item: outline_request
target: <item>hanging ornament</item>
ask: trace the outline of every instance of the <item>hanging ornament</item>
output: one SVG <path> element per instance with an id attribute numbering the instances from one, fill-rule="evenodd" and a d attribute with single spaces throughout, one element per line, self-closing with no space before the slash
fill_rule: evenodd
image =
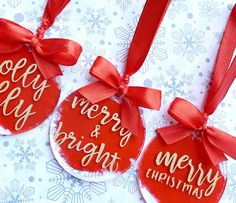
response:
<path id="1" fill-rule="evenodd" d="M 189 102 L 180 98 L 176 98 L 170 105 L 168 112 L 179 124 L 157 129 L 157 135 L 148 145 L 141 158 L 138 171 L 138 175 L 141 191 L 147 203 L 151 198 L 153 202 L 168 203 L 177 203 L 181 202 L 196 203 L 214 203 L 219 201 L 223 193 L 226 182 L 225 174 L 221 172 L 220 162 L 227 160 L 225 154 L 236 160 L 236 138 L 212 126 L 207 125 L 208 117 L 215 112 L 217 106 L 221 103 L 234 80 L 236 76 L 236 59 L 233 55 L 236 45 L 236 6 L 234 6 L 229 18 L 218 55 L 215 66 L 212 84 L 207 97 L 203 112 Z"/>
<path id="2" fill-rule="evenodd" d="M 55 156 L 60 165 L 68 172 L 78 178 L 89 181 L 103 181 L 113 178 L 129 169 L 134 161 L 136 161 L 142 149 L 144 143 L 145 131 L 141 117 L 139 107 L 147 108 L 157 110 L 160 108 L 161 98 L 161 91 L 149 88 L 129 86 L 130 77 L 140 69 L 147 55 L 158 28 L 170 2 L 169 0 L 148 0 L 146 3 L 133 38 L 129 51 L 125 71 L 122 77 L 113 64 L 101 56 L 96 59 L 90 70 L 90 74 L 97 79 L 97 81 L 79 89 L 67 97 L 62 103 L 55 114 L 50 136 L 52 149 Z"/>
<path id="3" fill-rule="evenodd" d="M 54 1 L 56 0 L 49 0 L 47 4 L 42 18 L 42 22 L 35 35 L 29 30 L 11 21 L 4 19 L 0 19 L 0 100 L 0 134 L 8 135 L 11 134 L 18 134 L 33 129 L 47 119 L 54 109 L 58 101 L 60 94 L 60 89 L 55 77 L 62 74 L 58 64 L 69 66 L 76 63 L 82 50 L 81 46 L 77 43 L 71 40 L 58 38 L 48 39 L 43 39 L 44 34 L 48 28 L 52 25 L 57 16 L 70 1 L 66 0 Z"/>

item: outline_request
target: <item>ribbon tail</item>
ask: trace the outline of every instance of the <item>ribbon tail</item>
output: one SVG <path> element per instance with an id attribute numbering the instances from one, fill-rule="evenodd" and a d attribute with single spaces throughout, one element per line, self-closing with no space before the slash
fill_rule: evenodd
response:
<path id="1" fill-rule="evenodd" d="M 128 91 L 126 95 L 126 97 L 127 97 L 133 101 L 139 106 L 146 108 L 157 110 L 159 110 L 161 105 L 161 91 L 159 90 L 149 88 L 141 87 L 135 87 L 131 86 Z"/>
<path id="2" fill-rule="evenodd" d="M 40 56 L 39 56 L 35 50 L 33 50 L 33 56 L 38 67 L 42 75 L 46 80 L 52 78 L 56 76 L 62 75 L 62 72 L 58 64 L 55 64 L 50 62 L 46 60 Z"/>
<path id="3" fill-rule="evenodd" d="M 212 127 L 208 127 L 207 131 L 208 137 L 207 135 L 208 140 L 213 146 L 229 156 L 234 159 L 236 159 L 236 137 L 234 137 L 216 128 Z"/>
<path id="4" fill-rule="evenodd" d="M 213 164 L 213 165 L 217 165 L 223 161 L 226 161 L 227 159 L 223 152 L 217 148 L 213 145 L 212 144 L 206 137 L 207 136 L 203 136 L 203 141 L 204 147 L 206 151 L 209 158 Z"/>
<path id="5" fill-rule="evenodd" d="M 101 101 L 109 98 L 115 95 L 117 91 L 117 90 L 107 85 L 100 81 L 96 81 L 96 82 L 90 84 L 79 89 L 80 94 L 87 99 L 92 103 L 97 103 Z"/>
<path id="6" fill-rule="evenodd" d="M 142 133 L 144 132 L 143 122 L 142 121 L 140 113 L 139 108 L 133 101 L 125 97 L 121 106 L 121 119 L 122 127 L 126 128 L 126 129 L 130 130 L 130 132 L 136 136 L 138 136 Z"/>
<path id="7" fill-rule="evenodd" d="M 208 101 L 209 100 L 205 105 L 205 112 L 209 115 L 211 115 L 213 113 L 224 98 L 229 90 L 236 77 L 236 57 L 235 57 L 232 62 L 230 67 L 229 68 L 218 89 L 214 95 L 215 96 L 209 97 Z"/>
<path id="8" fill-rule="evenodd" d="M 173 144 L 183 139 L 192 135 L 192 129 L 190 129 L 180 124 L 177 124 L 177 125 L 165 127 L 156 130 L 156 131 L 163 139 L 166 143 L 167 144 Z"/>

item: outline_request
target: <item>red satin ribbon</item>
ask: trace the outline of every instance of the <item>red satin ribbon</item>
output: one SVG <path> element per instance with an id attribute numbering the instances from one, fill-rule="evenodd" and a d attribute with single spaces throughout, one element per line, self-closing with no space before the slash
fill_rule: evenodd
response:
<path id="1" fill-rule="evenodd" d="M 115 95 L 121 95 L 121 114 L 122 126 L 130 130 L 135 135 L 139 135 L 142 128 L 142 123 L 139 110 L 139 106 L 152 109 L 159 110 L 161 102 L 161 92 L 158 90 L 142 87 L 132 87 L 128 86 L 130 76 L 136 73 L 142 65 L 146 57 L 151 46 L 152 42 L 169 5 L 170 0 L 147 0 L 138 24 L 129 50 L 125 72 L 122 78 L 113 64 L 101 57 L 97 58 L 90 70 L 90 74 L 95 77 L 98 81 L 80 89 L 80 93 L 91 102 L 95 103 L 111 97 Z"/>
<path id="2" fill-rule="evenodd" d="M 209 115 L 213 114 L 217 107 L 224 98 L 230 87 L 236 77 L 236 58 L 231 62 L 236 45 L 236 5 L 235 5 L 230 15 L 216 61 L 212 84 L 205 104 L 204 112 L 202 114 L 192 103 L 180 98 L 176 98 L 171 104 L 168 112 L 173 118 L 179 122 L 179 124 L 172 126 L 162 128 L 157 130 L 160 135 L 165 141 L 168 144 L 172 144 L 181 140 L 189 136 L 196 135 L 203 143 L 206 151 L 213 164 L 216 165 L 227 159 L 224 153 L 236 160 L 236 138 L 214 127 L 206 125 Z"/>
<path id="3" fill-rule="evenodd" d="M 91 68 L 90 73 L 92 76 L 96 77 L 99 81 L 93 83 L 80 89 L 80 93 L 90 101 L 90 102 L 95 103 L 111 97 L 115 95 L 123 97 L 121 103 L 121 110 L 122 126 L 130 130 L 133 134 L 138 135 L 141 129 L 142 125 L 140 114 L 138 106 L 153 109 L 160 109 L 161 92 L 158 90 L 142 87 L 128 87 L 129 77 L 123 79 L 118 72 L 115 66 L 108 61 L 102 57 L 98 57 Z"/>
<path id="4" fill-rule="evenodd" d="M 12 53 L 17 51 L 21 49 L 24 45 L 29 45 L 32 50 L 33 56 L 44 78 L 48 79 L 58 75 L 62 75 L 61 71 L 58 64 L 69 66 L 74 65 L 77 61 L 82 51 L 82 48 L 77 42 L 70 40 L 58 38 L 42 39 L 46 30 L 52 25 L 54 21 L 57 16 L 70 1 L 71 0 L 48 0 L 42 20 L 41 26 L 37 29 L 37 37 L 29 30 L 19 25 L 14 22 L 4 19 L 0 19 L 0 53 L 4 54 L 7 53 Z"/>

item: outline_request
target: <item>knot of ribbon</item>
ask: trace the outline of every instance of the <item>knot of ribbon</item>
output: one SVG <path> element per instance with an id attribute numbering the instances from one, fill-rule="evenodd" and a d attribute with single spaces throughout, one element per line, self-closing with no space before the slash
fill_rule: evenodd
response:
<path id="1" fill-rule="evenodd" d="M 59 64 L 63 65 L 68 66 L 74 65 L 77 61 L 82 51 L 82 47 L 76 42 L 68 39 L 57 38 L 43 39 L 44 34 L 47 29 L 52 25 L 55 19 L 64 7 L 68 4 L 70 0 L 62 0 L 58 1 L 52 0 L 48 0 L 45 10 L 41 25 L 37 31 L 37 35 L 34 35 L 31 31 L 12 21 L 5 19 L 0 18 L 0 54 L 4 54 L 13 53 L 19 50 L 27 45 L 31 48 L 33 56 L 38 67 L 42 75 L 46 79 L 48 79 L 58 75 L 62 75 Z"/>
<path id="2" fill-rule="evenodd" d="M 202 139 L 205 134 L 207 131 L 208 125 L 207 127 L 208 115 L 204 112 L 200 113 L 202 114 L 202 122 L 203 120 L 202 124 L 199 129 L 193 129 L 195 130 L 192 135 L 193 135 L 193 138 L 199 141 L 200 142 L 201 142 L 204 140 Z M 180 124 L 182 122 L 178 120 L 178 118 L 175 117 L 173 112 L 173 118 L 176 118 L 177 121 L 179 121 Z M 171 108 L 170 111 L 168 111 L 172 116 L 171 112 Z"/>
<path id="3" fill-rule="evenodd" d="M 121 96 L 125 96 L 128 91 L 129 85 L 128 87 L 130 76 L 129 75 L 125 75 L 121 81 L 120 85 L 118 89 L 118 94 L 116 95 Z"/>
<path id="4" fill-rule="evenodd" d="M 31 40 L 30 45 L 31 47 L 35 47 L 39 42 L 39 41 L 38 37 L 34 36 L 33 36 Z"/>
<path id="5" fill-rule="evenodd" d="M 129 49 L 124 77 L 121 76 L 114 65 L 104 58 L 100 56 L 96 59 L 90 70 L 90 74 L 99 80 L 82 88 L 78 92 L 92 103 L 96 103 L 114 96 L 119 96 L 121 100 L 121 108 L 120 112 L 121 116 L 121 123 L 122 127 L 127 128 L 132 133 L 137 136 L 143 131 L 143 127 L 139 109 L 141 107 L 152 109 L 159 110 L 161 102 L 161 91 L 150 88 L 143 87 L 129 86 L 129 78 L 140 69 L 148 53 L 153 40 L 163 18 L 170 3 L 170 0 L 147 0 L 142 13 Z"/>
<path id="6" fill-rule="evenodd" d="M 157 129 L 157 133 L 162 137 L 167 144 L 174 144 L 189 136 L 195 137 L 202 142 L 210 160 L 215 165 L 227 159 L 225 155 L 226 154 L 236 160 L 236 138 L 212 126 L 207 126 L 208 116 L 213 114 L 217 107 L 224 98 L 231 85 L 236 77 L 236 58 L 233 56 L 236 45 L 236 39 L 235 35 L 236 31 L 236 5 L 235 5 L 229 17 L 224 35 L 221 44 L 217 58 L 211 87 L 208 94 L 203 113 L 195 106 L 191 103 L 181 98 L 176 98 L 171 104 L 167 113 L 179 123 L 176 125 Z"/>

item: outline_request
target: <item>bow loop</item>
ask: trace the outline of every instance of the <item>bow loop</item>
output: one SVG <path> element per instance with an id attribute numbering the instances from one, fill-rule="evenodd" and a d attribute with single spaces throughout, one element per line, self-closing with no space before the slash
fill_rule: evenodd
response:
<path id="1" fill-rule="evenodd" d="M 23 47 L 24 43 L 27 44 L 31 44 L 32 38 L 34 37 L 33 33 L 29 30 L 12 21 L 6 19 L 0 18 L 0 31 L 1 29 L 0 36 L 0 53 L 4 54 L 9 53 L 11 53 L 19 50 Z M 8 34 L 11 33 L 13 34 Z"/>
<path id="2" fill-rule="evenodd" d="M 38 44 L 35 48 L 39 54 L 52 63 L 68 66 L 74 65 L 77 61 L 81 52 L 82 52 L 82 47 L 77 43 L 71 40 L 64 39 L 58 38 L 51 38 L 49 39 L 44 39 L 38 40 Z"/>
<path id="3" fill-rule="evenodd" d="M 195 130 L 202 130 L 206 129 L 206 125 L 208 118 L 207 114 L 200 112 L 196 106 L 186 100 L 185 100 L 181 98 L 176 98 L 171 104 L 169 109 L 168 112 L 173 118 L 183 125 L 189 128 L 191 128 Z"/>
<path id="4" fill-rule="evenodd" d="M 160 109 L 161 99 L 161 91 L 155 89 L 143 87 L 138 87 L 130 86 L 127 93 L 126 92 L 126 97 L 130 99 L 137 105 L 141 107 L 147 108 L 155 110 L 159 110 Z"/>
<path id="5" fill-rule="evenodd" d="M 97 79 L 103 82 L 104 82 L 104 84 L 108 85 L 118 90 L 119 87 L 122 81 L 122 79 L 119 73 L 114 65 L 104 58 L 100 56 L 98 56 L 94 62 L 90 70 L 90 74 Z"/>

